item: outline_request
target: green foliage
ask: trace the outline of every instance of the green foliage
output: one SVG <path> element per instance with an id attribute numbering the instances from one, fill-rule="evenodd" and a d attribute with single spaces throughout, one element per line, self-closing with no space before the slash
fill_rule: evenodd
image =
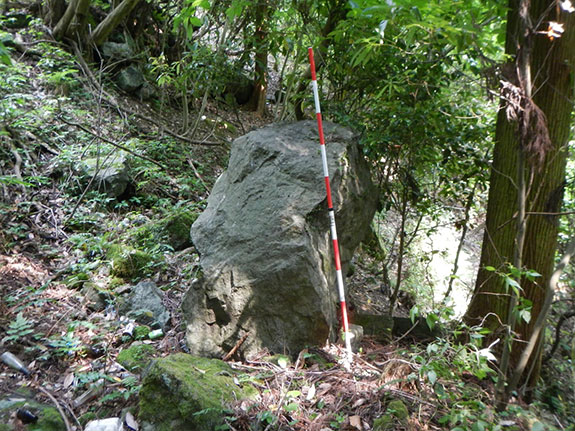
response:
<path id="1" fill-rule="evenodd" d="M 6 336 L 2 340 L 3 343 L 17 343 L 27 339 L 29 335 L 34 333 L 34 322 L 31 321 L 25 318 L 22 312 L 19 312 L 14 320 L 11 321 L 7 330 L 6 331 Z"/>
<path id="2" fill-rule="evenodd" d="M 127 246 L 119 245 L 112 245 L 109 250 L 109 255 L 112 260 L 112 275 L 129 280 L 146 277 L 146 276 L 150 275 L 157 263 L 152 255 L 143 251 L 131 248 Z"/>
<path id="3" fill-rule="evenodd" d="M 73 331 L 70 331 L 61 336 L 53 336 L 48 339 L 48 346 L 51 348 L 48 352 L 41 356 L 41 359 L 47 359 L 51 355 L 63 358 L 75 355 L 78 352 L 82 350 L 81 340 L 77 337 L 75 335 Z"/>
<path id="4" fill-rule="evenodd" d="M 11 65 L 11 59 L 8 48 L 0 41 L 0 64 L 7 65 Z"/>

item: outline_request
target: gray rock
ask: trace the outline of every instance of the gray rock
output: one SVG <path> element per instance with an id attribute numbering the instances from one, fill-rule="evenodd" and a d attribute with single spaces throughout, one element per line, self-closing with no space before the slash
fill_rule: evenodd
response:
<path id="1" fill-rule="evenodd" d="M 129 183 L 129 179 L 127 161 L 127 155 L 122 151 L 118 151 L 111 156 L 105 159 L 101 158 L 100 159 L 92 158 L 84 160 L 85 172 L 85 178 L 90 179 L 95 176 L 93 183 L 93 187 L 106 194 L 112 198 L 116 198 L 122 195 L 126 189 Z"/>
<path id="2" fill-rule="evenodd" d="M 116 81 L 119 87 L 123 90 L 129 93 L 136 92 L 144 83 L 144 79 L 143 75 L 136 67 L 131 65 L 124 69 L 120 71 L 117 77 Z"/>
<path id="3" fill-rule="evenodd" d="M 357 353 L 359 350 L 362 341 L 364 337 L 364 331 L 362 326 L 355 324 L 349 324 L 349 329 L 350 343 L 352 351 Z M 340 330 L 340 336 L 337 342 L 344 346 L 345 346 L 345 339 L 343 336 L 343 330 Z"/>
<path id="4" fill-rule="evenodd" d="M 149 101 L 157 98 L 158 96 L 158 92 L 156 88 L 152 85 L 147 82 L 144 82 L 141 87 L 137 90 L 137 94 L 138 98 L 142 101 Z"/>
<path id="5" fill-rule="evenodd" d="M 220 355 L 232 348 L 246 332 L 250 333 L 241 349 L 246 355 L 265 347 L 273 352 L 297 354 L 304 346 L 323 344 L 327 339 L 336 340 L 338 299 L 328 214 L 317 128 L 313 120 L 285 125 L 273 125 L 250 133 L 234 141 L 227 171 L 218 179 L 208 200 L 208 206 L 191 228 L 192 240 L 199 253 L 203 276 L 195 282 L 185 296 L 182 308 L 187 324 L 187 342 L 192 353 L 203 355 Z M 343 266 L 350 261 L 353 251 L 367 232 L 376 207 L 377 193 L 370 179 L 369 169 L 357 146 L 355 133 L 340 126 L 324 123 L 331 182 Z"/>
<path id="6" fill-rule="evenodd" d="M 130 59 L 134 57 L 134 53 L 132 49 L 129 44 L 125 43 L 119 43 L 108 41 L 103 43 L 101 49 L 103 57 L 107 59 L 120 60 L 126 60 Z"/>
<path id="7" fill-rule="evenodd" d="M 119 309 L 122 314 L 132 317 L 139 323 L 151 326 L 158 325 L 165 331 L 170 319 L 170 313 L 162 303 L 163 293 L 154 282 L 145 280 L 137 284 L 128 295 L 127 298 L 121 298 Z"/>
<path id="8" fill-rule="evenodd" d="M 100 289 L 93 283 L 84 283 L 83 289 L 82 287 L 81 292 L 84 296 L 84 300 L 87 308 L 93 311 L 98 312 L 102 311 L 106 308 L 107 304 L 112 298 L 109 292 L 107 292 L 104 290 Z"/>

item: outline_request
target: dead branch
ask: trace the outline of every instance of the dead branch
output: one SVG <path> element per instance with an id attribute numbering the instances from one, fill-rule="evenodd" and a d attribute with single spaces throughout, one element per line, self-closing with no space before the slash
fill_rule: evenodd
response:
<path id="1" fill-rule="evenodd" d="M 245 341 L 249 335 L 250 334 L 248 331 L 247 333 L 243 335 L 240 339 L 235 345 L 222 359 L 223 361 L 227 361 L 228 360 L 232 357 Z"/>
<path id="2" fill-rule="evenodd" d="M 550 350 L 543 359 L 543 363 L 549 361 L 557 349 L 558 348 L 561 336 L 561 328 L 564 323 L 569 319 L 575 316 L 575 311 L 571 310 L 573 311 L 566 312 L 561 315 L 556 325 L 555 330 L 555 337 L 554 342 Z"/>
<path id="3" fill-rule="evenodd" d="M 64 422 L 66 427 L 66 431 L 72 431 L 73 429 L 67 417 L 60 404 L 54 396 L 52 395 L 45 389 L 40 386 L 36 386 L 37 391 L 38 390 L 48 397 L 55 406 L 57 409 Z"/>
<path id="4" fill-rule="evenodd" d="M 137 157 L 148 161 L 156 165 L 167 172 L 167 168 L 158 162 L 144 155 L 136 153 L 132 150 L 105 137 L 104 137 L 97 133 L 78 123 L 72 122 L 65 119 L 61 116 L 58 116 L 59 120 L 60 120 L 66 124 L 76 127 L 93 136 L 115 147 L 133 155 Z"/>

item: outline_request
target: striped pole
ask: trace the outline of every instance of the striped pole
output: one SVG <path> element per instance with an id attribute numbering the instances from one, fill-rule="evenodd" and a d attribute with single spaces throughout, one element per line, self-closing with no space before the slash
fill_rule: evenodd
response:
<path id="1" fill-rule="evenodd" d="M 352 359 L 352 353 L 346 303 L 344 286 L 340 258 L 339 248 L 330 184 L 322 120 L 316 75 L 313 50 L 310 46 L 308 50 L 311 73 L 316 115 L 318 127 L 323 168 L 324 179 L 326 190 L 331 234 L 333 247 L 337 281 L 341 311 L 341 317 L 346 347 L 349 363 Z"/>

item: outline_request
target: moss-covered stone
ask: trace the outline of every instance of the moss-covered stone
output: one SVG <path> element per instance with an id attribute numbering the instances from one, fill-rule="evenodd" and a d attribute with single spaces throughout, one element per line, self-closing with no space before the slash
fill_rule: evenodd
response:
<path id="1" fill-rule="evenodd" d="M 193 223 L 199 215 L 195 212 L 190 210 L 177 210 L 177 211 L 158 221 L 151 222 L 144 225 L 135 230 L 132 234 L 136 243 L 143 247 L 159 243 L 165 244 L 176 250 L 181 250 L 187 247 L 191 246 L 190 230 Z"/>
<path id="2" fill-rule="evenodd" d="M 409 416 L 409 412 L 407 408 L 404 403 L 400 400 L 393 400 L 388 404 L 387 412 L 391 414 L 396 418 L 402 422 L 407 420 Z"/>
<path id="3" fill-rule="evenodd" d="M 140 393 L 139 418 L 142 422 L 153 423 L 155 431 L 198 431 L 211 430 L 223 423 L 223 417 L 226 404 L 239 399 L 252 398 L 256 393 L 255 389 L 249 385 L 242 387 L 235 384 L 233 377 L 236 372 L 227 364 L 223 361 L 192 356 L 187 354 L 179 353 L 155 361 L 144 379 Z"/>
<path id="4" fill-rule="evenodd" d="M 392 400 L 388 405 L 385 416 L 375 419 L 373 426 L 373 431 L 391 431 L 406 425 L 409 417 L 409 412 L 404 403 L 400 400 Z"/>
<path id="5" fill-rule="evenodd" d="M 156 349 L 152 345 L 142 344 L 134 344 L 128 348 L 124 349 L 118 354 L 117 361 L 128 370 L 135 373 L 142 372 L 156 353 Z"/>
<path id="6" fill-rule="evenodd" d="M 387 315 L 374 315 L 359 313 L 354 314 L 354 323 L 363 327 L 364 334 L 366 335 L 373 336 L 377 341 L 384 342 L 390 341 L 392 337 L 392 331 L 394 322 L 392 317 Z"/>
<path id="7" fill-rule="evenodd" d="M 32 431 L 61 431 L 66 429 L 65 425 L 61 416 L 57 409 L 52 407 L 45 407 L 38 415 L 38 420 L 36 423 L 29 425 L 28 429 Z"/>
<path id="8" fill-rule="evenodd" d="M 198 213 L 190 211 L 181 211 L 170 216 L 163 220 L 163 225 L 168 237 L 169 243 L 174 250 L 181 250 L 187 247 L 191 246 L 190 230 L 192 225 L 198 217 Z"/>
<path id="9" fill-rule="evenodd" d="M 142 277 L 147 274 L 146 267 L 148 265 L 154 260 L 152 256 L 144 251 L 133 249 L 129 247 L 115 244 L 108 249 L 108 256 L 112 261 L 112 266 L 111 275 L 117 277 L 130 280 L 138 277 Z"/>
<path id="10" fill-rule="evenodd" d="M 38 421 L 34 424 L 28 425 L 27 430 L 36 431 L 58 431 L 65 430 L 65 425 L 57 409 L 52 406 L 41 404 L 34 400 L 31 394 L 26 391 L 21 390 L 21 394 L 17 393 L 10 397 L 5 399 L 0 399 L 0 431 L 11 431 L 15 429 L 11 424 L 11 416 L 17 409 L 25 407 L 38 417 Z"/>

